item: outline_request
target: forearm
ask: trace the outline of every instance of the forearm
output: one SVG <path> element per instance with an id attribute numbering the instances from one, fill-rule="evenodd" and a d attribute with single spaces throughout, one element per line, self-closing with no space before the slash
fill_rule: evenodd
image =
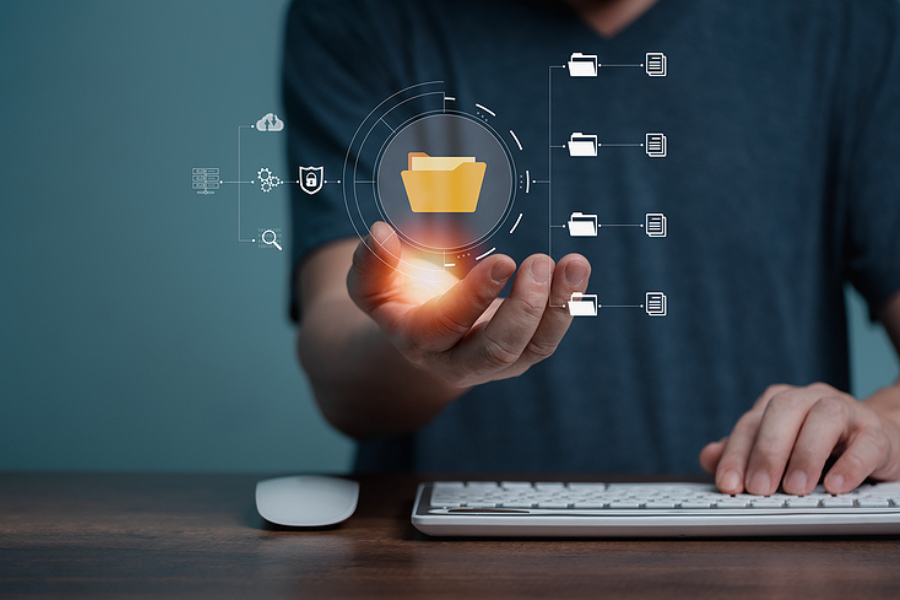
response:
<path id="1" fill-rule="evenodd" d="M 864 401 L 870 408 L 886 419 L 890 421 L 900 430 L 900 378 L 894 384 L 881 389 L 876 392 Z M 898 354 L 900 354 L 900 292 L 893 295 L 886 303 L 880 314 L 880 319 Z"/>
<path id="2" fill-rule="evenodd" d="M 428 423 L 451 401 L 463 393 L 464 389 L 451 387 L 410 363 L 388 340 L 372 319 L 363 313 L 347 298 L 335 298 L 308 306 L 297 339 L 297 350 L 300 361 L 309 377 L 317 402 L 327 420 L 340 431 L 355 437 L 411 431 Z"/>

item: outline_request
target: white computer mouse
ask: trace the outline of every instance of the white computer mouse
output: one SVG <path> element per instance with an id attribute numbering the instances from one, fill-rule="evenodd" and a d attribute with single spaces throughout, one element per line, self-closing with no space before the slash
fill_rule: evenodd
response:
<path id="1" fill-rule="evenodd" d="M 259 481 L 256 487 L 256 503 L 259 514 L 268 521 L 279 525 L 297 527 L 319 527 L 331 525 L 344 521 L 352 515 L 357 506 L 359 487 L 357 482 L 334 477 L 318 476 L 290 476 Z"/>

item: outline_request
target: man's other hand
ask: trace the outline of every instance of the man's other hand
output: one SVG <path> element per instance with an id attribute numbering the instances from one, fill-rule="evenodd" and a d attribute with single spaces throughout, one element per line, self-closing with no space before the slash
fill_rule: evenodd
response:
<path id="1" fill-rule="evenodd" d="M 777 385 L 769 387 L 750 410 L 739 419 L 728 438 L 707 445 L 700 454 L 700 463 L 708 472 L 715 474 L 717 487 L 723 492 L 733 494 L 744 492 L 769 496 L 782 484 L 784 493 L 800 495 L 811 493 L 818 482 L 828 459 L 834 455 L 836 461 L 826 475 L 823 483 L 827 492 L 835 494 L 852 491 L 868 477 L 879 480 L 900 480 L 900 428 L 892 420 L 884 418 L 866 404 L 826 384 L 817 383 L 804 387 Z"/>
<path id="2" fill-rule="evenodd" d="M 571 254 L 561 259 L 558 265 L 547 255 L 531 255 L 519 267 L 508 298 L 500 299 L 499 295 L 516 270 L 516 263 L 505 255 L 493 255 L 479 262 L 464 278 L 436 297 L 427 299 L 415 290 L 415 282 L 400 269 L 401 243 L 393 228 L 379 221 L 371 229 L 369 236 L 357 246 L 347 280 L 349 293 L 355 304 L 376 322 L 391 342 L 409 362 L 437 377 L 449 387 L 463 390 L 480 383 L 516 376 L 554 352 L 567 330 L 572 320 L 565 306 L 572 293 L 586 291 L 591 266 L 582 255 Z"/>

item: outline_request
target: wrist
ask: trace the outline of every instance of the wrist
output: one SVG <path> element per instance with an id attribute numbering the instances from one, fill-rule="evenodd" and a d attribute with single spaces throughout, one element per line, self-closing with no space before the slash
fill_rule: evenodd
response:
<path id="1" fill-rule="evenodd" d="M 865 406 L 874 412 L 880 417 L 890 422 L 900 429 L 900 380 L 898 382 L 890 386 L 880 389 L 867 398 L 862 401 Z"/>

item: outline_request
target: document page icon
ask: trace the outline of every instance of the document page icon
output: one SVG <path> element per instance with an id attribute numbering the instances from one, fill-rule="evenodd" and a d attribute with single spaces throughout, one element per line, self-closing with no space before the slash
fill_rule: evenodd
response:
<path id="1" fill-rule="evenodd" d="M 585 156 L 596 157 L 598 146 L 598 135 L 586 135 L 580 132 L 575 132 L 571 134 L 568 144 L 568 148 L 570 156 Z"/>
<path id="2" fill-rule="evenodd" d="M 571 237 L 596 237 L 598 232 L 598 217 L 594 214 L 584 214 L 580 212 L 573 212 L 568 222 L 568 229 Z"/>
<path id="3" fill-rule="evenodd" d="M 648 156 L 653 157 L 666 157 L 667 153 L 667 139 L 665 135 L 661 133 L 647 133 L 645 140 L 645 149 Z"/>
<path id="4" fill-rule="evenodd" d="M 664 293 L 660 292 L 647 292 L 645 298 L 645 311 L 650 316 L 659 316 L 664 317 L 667 313 L 667 299 Z"/>
<path id="5" fill-rule="evenodd" d="M 655 52 L 646 53 L 645 60 L 645 70 L 648 76 L 655 77 L 665 77 L 667 73 L 667 59 L 665 53 Z"/>
<path id="6" fill-rule="evenodd" d="M 586 55 L 579 52 L 575 52 L 571 56 L 567 66 L 571 77 L 596 77 L 598 70 L 598 59 L 597 55 Z"/>
<path id="7" fill-rule="evenodd" d="M 585 316 L 597 316 L 598 306 L 597 295 L 593 294 L 585 294 L 578 292 L 574 292 L 571 296 L 568 305 L 570 315 L 574 317 Z"/>
<path id="8" fill-rule="evenodd" d="M 647 213 L 645 217 L 645 232 L 648 237 L 666 237 L 667 233 L 667 219 L 663 213 Z"/>

